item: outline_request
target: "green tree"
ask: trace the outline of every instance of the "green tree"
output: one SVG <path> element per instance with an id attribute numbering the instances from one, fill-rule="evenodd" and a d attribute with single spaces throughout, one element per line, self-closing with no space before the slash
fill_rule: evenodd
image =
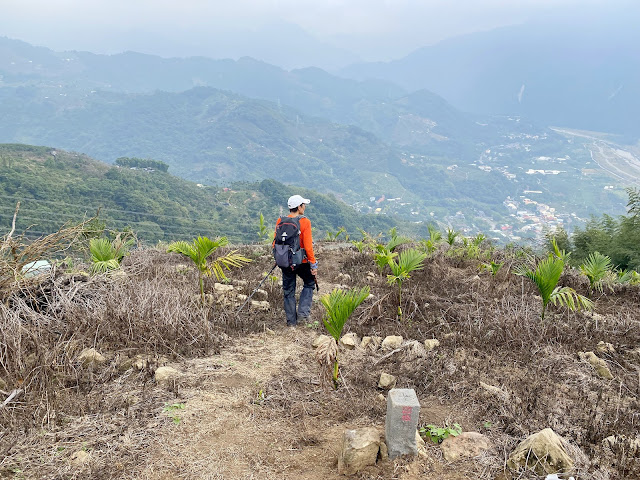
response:
<path id="1" fill-rule="evenodd" d="M 240 267 L 252 261 L 251 260 L 233 251 L 210 262 L 209 257 L 215 253 L 218 249 L 227 245 L 228 241 L 226 237 L 218 237 L 212 240 L 207 237 L 200 236 L 191 243 L 184 241 L 173 242 L 168 246 L 167 251 L 179 253 L 191 259 L 197 267 L 199 275 L 199 286 L 203 304 L 205 299 L 204 292 L 204 276 L 208 276 L 215 275 L 217 279 L 226 279 L 224 272 L 224 268 L 229 270 L 233 267 Z"/>

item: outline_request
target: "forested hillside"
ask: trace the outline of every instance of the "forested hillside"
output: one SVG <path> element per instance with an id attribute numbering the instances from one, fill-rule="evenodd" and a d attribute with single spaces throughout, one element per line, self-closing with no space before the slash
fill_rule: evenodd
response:
<path id="1" fill-rule="evenodd" d="M 336 231 L 343 225 L 349 232 L 357 232 L 358 228 L 374 231 L 385 231 L 395 225 L 393 217 L 357 214 L 352 208 L 330 196 L 269 180 L 253 183 L 238 183 L 229 188 L 201 186 L 155 169 L 134 169 L 109 165 L 93 160 L 85 155 L 44 147 L 6 144 L 0 146 L 0 217 L 3 231 L 9 231 L 17 202 L 21 204 L 15 231 L 20 233 L 28 229 L 29 236 L 37 236 L 55 231 L 66 222 L 74 223 L 94 216 L 99 212 L 99 223 L 104 222 L 107 229 L 123 230 L 130 227 L 143 242 L 152 243 L 161 240 L 187 239 L 200 235 L 214 236 L 223 235 L 237 242 L 249 243 L 259 240 L 259 214 L 263 213 L 269 233 L 280 213 L 286 213 L 286 198 L 295 193 L 300 193 L 313 200 L 309 210 L 317 235 L 323 235 L 328 231 Z"/>

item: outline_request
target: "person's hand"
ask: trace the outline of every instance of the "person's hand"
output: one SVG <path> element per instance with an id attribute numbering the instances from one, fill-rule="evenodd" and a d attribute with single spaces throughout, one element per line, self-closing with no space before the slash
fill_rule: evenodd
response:
<path id="1" fill-rule="evenodd" d="M 311 274 L 315 276 L 317 275 L 317 268 L 315 269 L 311 269 Z"/>

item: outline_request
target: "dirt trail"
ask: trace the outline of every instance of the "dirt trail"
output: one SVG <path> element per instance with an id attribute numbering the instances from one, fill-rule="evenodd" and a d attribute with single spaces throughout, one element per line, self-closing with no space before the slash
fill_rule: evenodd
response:
<path id="1" fill-rule="evenodd" d="M 169 419 L 154 433 L 156 442 L 145 466 L 136 477 L 150 480 L 171 479 L 339 479 L 336 463 L 340 438 L 344 429 L 371 425 L 370 420 L 363 418 L 362 425 L 339 423 L 332 419 L 331 410 L 319 415 L 304 410 L 304 405 L 292 398 L 288 409 L 270 408 L 269 382 L 290 375 L 306 385 L 307 396 L 328 394 L 318 383 L 318 367 L 314 360 L 311 344 L 316 333 L 312 330 L 299 327 L 293 330 L 282 330 L 249 336 L 222 351 L 221 355 L 203 359 L 196 359 L 176 366 L 187 373 L 180 381 L 176 403 L 184 403 L 185 408 L 164 413 L 181 418 L 178 425 Z M 392 476 L 383 477 L 410 479 L 414 476 Z"/>

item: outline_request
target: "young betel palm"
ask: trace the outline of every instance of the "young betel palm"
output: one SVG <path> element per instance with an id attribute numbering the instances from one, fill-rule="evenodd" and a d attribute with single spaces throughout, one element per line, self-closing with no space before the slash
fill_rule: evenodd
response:
<path id="1" fill-rule="evenodd" d="M 325 314 L 322 321 L 332 338 L 320 345 L 316 353 L 317 358 L 320 363 L 332 369 L 332 379 L 334 388 L 337 389 L 338 385 L 339 370 L 338 353 L 338 342 L 342 333 L 345 323 L 358 306 L 369 296 L 370 288 L 366 286 L 361 289 L 353 289 L 346 291 L 335 289 L 329 294 L 322 296 L 320 300 L 325 309 Z"/>
<path id="2" fill-rule="evenodd" d="M 135 239 L 131 238 L 123 240 L 119 233 L 114 240 L 110 241 L 106 238 L 91 238 L 89 242 L 89 249 L 92 262 L 91 273 L 105 273 L 119 268 L 121 260 L 128 254 L 129 250 L 135 243 Z"/>
<path id="3" fill-rule="evenodd" d="M 423 262 L 427 256 L 427 254 L 416 249 L 410 249 L 400 252 L 397 263 L 394 258 L 389 261 L 389 266 L 393 274 L 387 276 L 389 284 L 396 284 L 398 288 L 398 320 L 402 320 L 402 285 L 404 281 L 410 278 L 410 273 L 423 268 Z"/>
<path id="4" fill-rule="evenodd" d="M 387 264 L 388 265 L 392 259 L 397 256 L 395 249 L 400 245 L 412 242 L 410 238 L 398 236 L 396 226 L 389 230 L 390 240 L 386 245 L 380 243 L 376 245 L 376 251 L 374 259 L 381 274 Z"/>
<path id="5" fill-rule="evenodd" d="M 233 267 L 240 267 L 252 261 L 251 260 L 233 251 L 210 262 L 208 260 L 211 255 L 218 249 L 228 244 L 227 237 L 218 237 L 212 240 L 207 237 L 200 236 L 191 243 L 184 241 L 178 241 L 171 243 L 166 251 L 179 253 L 191 259 L 197 267 L 199 275 L 199 284 L 201 296 L 204 304 L 205 299 L 204 290 L 204 276 L 216 275 L 216 279 L 226 279 L 224 272 L 224 268 L 229 270 Z"/>
<path id="6" fill-rule="evenodd" d="M 592 301 L 586 297 L 577 293 L 573 288 L 567 287 L 559 287 L 557 284 L 563 272 L 564 266 L 564 262 L 561 258 L 550 255 L 545 259 L 541 260 L 534 268 L 524 265 L 514 270 L 514 274 L 526 277 L 533 281 L 538 288 L 542 301 L 542 305 L 541 320 L 544 320 L 546 310 L 549 303 L 565 306 L 571 311 L 583 309 L 588 310 L 592 310 L 594 305 Z"/>
<path id="7" fill-rule="evenodd" d="M 581 272 L 589 279 L 590 285 L 590 292 L 592 293 L 595 288 L 602 293 L 603 289 L 603 282 L 607 276 L 612 276 L 612 263 L 609 257 L 596 251 L 590 254 L 583 264 L 580 267 Z"/>

